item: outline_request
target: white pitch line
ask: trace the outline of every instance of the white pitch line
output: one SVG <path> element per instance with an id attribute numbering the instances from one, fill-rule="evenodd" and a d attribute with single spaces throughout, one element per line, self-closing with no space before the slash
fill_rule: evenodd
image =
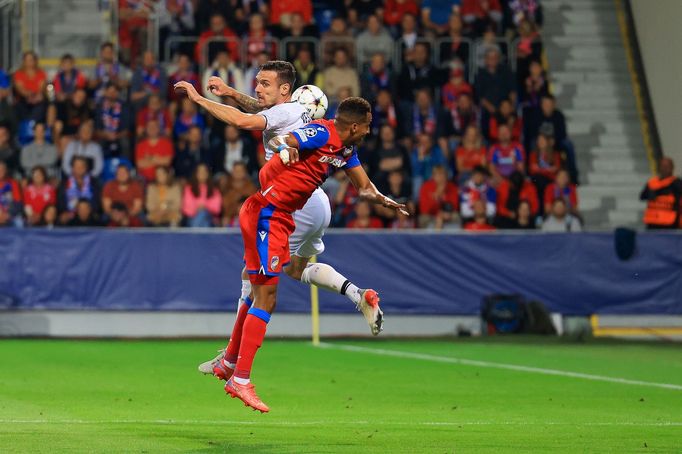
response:
<path id="1" fill-rule="evenodd" d="M 675 384 L 651 382 L 614 377 L 551 369 L 485 361 L 465 359 L 402 351 L 337 344 L 321 343 L 319 347 L 355 352 L 366 353 L 384 356 L 389 356 L 407 359 L 413 359 L 445 363 L 509 370 L 532 373 L 565 377 L 577 378 L 589 380 L 632 385 L 652 387 L 682 391 L 682 385 Z"/>
<path id="2" fill-rule="evenodd" d="M 360 425 L 375 426 L 444 426 L 448 427 L 461 426 L 552 426 L 599 427 L 603 426 L 652 427 L 682 427 L 682 422 L 661 421 L 657 422 L 635 422 L 631 421 L 609 422 L 584 422 L 578 423 L 543 421 L 533 422 L 511 421 L 478 421 L 444 422 L 434 421 L 430 422 L 380 421 L 302 421 L 298 422 L 278 421 L 266 421 L 194 420 L 83 420 L 79 419 L 61 420 L 37 419 L 33 420 L 11 419 L 0 419 L 0 424 L 35 424 L 58 425 L 127 425 L 131 424 L 138 425 L 142 424 L 155 425 L 191 425 L 224 426 L 238 425 L 245 426 L 289 426 L 294 427 L 313 426 L 338 425 L 356 426 Z"/>

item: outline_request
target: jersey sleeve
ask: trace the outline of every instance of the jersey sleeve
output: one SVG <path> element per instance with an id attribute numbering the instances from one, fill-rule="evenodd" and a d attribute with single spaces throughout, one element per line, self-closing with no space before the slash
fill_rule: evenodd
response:
<path id="1" fill-rule="evenodd" d="M 328 143 L 330 134 L 327 128 L 320 124 L 310 124 L 301 128 L 293 130 L 291 133 L 296 139 L 299 145 L 299 149 L 303 150 L 308 149 L 317 149 L 322 147 Z"/>
<path id="2" fill-rule="evenodd" d="M 346 163 L 345 169 L 347 170 L 360 166 L 361 164 L 356 150 L 354 150 L 352 154 L 348 159 Z"/>

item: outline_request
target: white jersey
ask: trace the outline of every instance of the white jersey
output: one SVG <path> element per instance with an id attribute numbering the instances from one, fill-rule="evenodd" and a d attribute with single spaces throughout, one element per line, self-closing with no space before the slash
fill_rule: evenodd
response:
<path id="1" fill-rule="evenodd" d="M 286 134 L 294 130 L 302 127 L 312 121 L 305 107 L 297 102 L 292 101 L 276 105 L 259 112 L 258 115 L 264 116 L 266 120 L 266 125 L 263 131 L 263 142 L 265 150 L 265 159 L 269 160 L 278 151 L 269 147 L 268 142 L 276 136 Z"/>

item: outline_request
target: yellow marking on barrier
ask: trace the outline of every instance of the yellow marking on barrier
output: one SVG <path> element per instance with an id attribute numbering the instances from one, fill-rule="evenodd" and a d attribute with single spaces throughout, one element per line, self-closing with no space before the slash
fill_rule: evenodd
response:
<path id="1" fill-rule="evenodd" d="M 97 65 L 97 59 L 93 58 L 75 58 L 74 60 L 76 66 L 80 66 L 93 67 Z M 61 58 L 40 58 L 39 62 L 41 66 L 59 66 Z"/>
<path id="2" fill-rule="evenodd" d="M 682 335 L 682 327 L 652 327 L 648 328 L 644 327 L 602 327 L 592 331 L 595 337 L 606 336 L 633 336 L 652 335 L 659 336 Z"/>
<path id="3" fill-rule="evenodd" d="M 317 286 L 310 284 L 311 308 L 312 332 L 312 343 L 315 347 L 320 345 L 320 326 L 319 303 L 319 290 Z M 316 256 L 313 256 L 309 262 L 312 263 L 316 263 Z"/>

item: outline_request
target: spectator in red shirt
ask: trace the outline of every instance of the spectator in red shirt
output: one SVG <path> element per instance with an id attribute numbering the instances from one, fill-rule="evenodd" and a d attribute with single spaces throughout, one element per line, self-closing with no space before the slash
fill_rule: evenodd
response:
<path id="1" fill-rule="evenodd" d="M 473 208 L 474 216 L 472 220 L 464 225 L 464 230 L 471 231 L 492 231 L 496 230 L 495 227 L 490 224 L 486 215 L 486 203 L 482 200 L 478 200 L 473 203 Z"/>
<path id="2" fill-rule="evenodd" d="M 239 61 L 239 41 L 238 37 L 227 25 L 223 16 L 219 13 L 215 13 L 211 16 L 210 23 L 210 28 L 201 34 L 195 48 L 195 62 L 199 62 L 204 66 L 208 66 L 209 63 L 214 61 L 219 51 L 225 49 L 230 53 L 230 56 L 233 61 Z M 210 38 L 226 38 L 222 41 L 209 42 Z"/>
<path id="3" fill-rule="evenodd" d="M 551 134 L 543 130 L 536 140 L 537 146 L 536 150 L 531 153 L 529 161 L 529 172 L 540 194 L 544 194 L 545 188 L 555 180 L 557 173 L 562 167 L 562 157 L 560 152 L 554 149 L 554 140 Z"/>
<path id="4" fill-rule="evenodd" d="M 220 193 L 212 181 L 210 171 L 207 165 L 202 163 L 198 165 L 189 183 L 185 185 L 182 204 L 182 213 L 186 218 L 188 227 L 211 227 L 215 225 L 215 220 L 220 214 L 222 206 L 222 198 Z"/>
<path id="5" fill-rule="evenodd" d="M 451 122 L 450 127 L 450 131 L 455 140 L 461 139 L 467 127 L 471 125 L 478 125 L 480 116 L 478 107 L 474 104 L 472 96 L 466 93 L 461 93 L 457 100 L 456 106 L 452 109 L 449 112 Z"/>
<path id="6" fill-rule="evenodd" d="M 496 226 L 500 228 L 511 228 L 515 222 L 517 209 L 521 201 L 527 201 L 530 205 L 531 217 L 537 216 L 539 209 L 539 199 L 537 191 L 534 185 L 526 178 L 522 172 L 516 171 L 511 174 L 509 179 L 501 182 L 497 189 L 496 217 L 495 222 Z"/>
<path id="7" fill-rule="evenodd" d="M 23 54 L 21 67 L 12 75 L 12 82 L 14 89 L 17 114 L 20 120 L 32 120 L 44 122 L 46 117 L 47 109 L 47 103 L 45 97 L 45 92 L 47 79 L 47 75 L 38 65 L 38 57 L 36 53 L 32 51 L 28 51 Z"/>
<path id="8" fill-rule="evenodd" d="M 465 81 L 465 68 L 461 60 L 456 58 L 449 65 L 450 70 L 448 82 L 443 86 L 441 92 L 442 104 L 446 109 L 451 110 L 456 107 L 459 96 L 463 94 L 467 94 L 473 98 L 473 87 Z"/>
<path id="9" fill-rule="evenodd" d="M 148 182 L 154 181 L 155 175 L 155 168 L 159 166 L 170 166 L 174 155 L 174 148 L 172 142 L 167 138 L 160 135 L 159 123 L 155 120 L 151 120 L 147 125 L 146 132 L 146 139 L 137 144 L 135 154 L 136 166 L 139 174 Z"/>
<path id="10" fill-rule="evenodd" d="M 75 62 L 74 57 L 70 54 L 65 54 L 61 59 L 59 69 L 52 82 L 54 87 L 56 99 L 59 102 L 63 102 L 78 89 L 87 89 L 87 79 L 83 73 L 75 67 Z"/>
<path id="11" fill-rule="evenodd" d="M 111 207 L 110 214 L 110 220 L 106 227 L 115 228 L 136 228 L 143 227 L 143 224 L 139 218 L 130 214 L 126 205 L 121 202 L 114 202 Z"/>
<path id="12" fill-rule="evenodd" d="M 498 110 L 495 115 L 492 116 L 489 123 L 489 134 L 491 142 L 495 142 L 499 140 L 499 125 L 506 124 L 510 127 L 512 135 L 511 140 L 515 142 L 520 142 L 523 128 L 522 120 L 519 117 L 515 111 L 511 101 L 506 99 L 500 102 Z"/>
<path id="13" fill-rule="evenodd" d="M 369 202 L 362 200 L 358 200 L 355 205 L 355 218 L 347 223 L 346 228 L 353 229 L 379 229 L 383 228 L 383 222 L 377 217 L 372 215 L 372 211 Z"/>
<path id="14" fill-rule="evenodd" d="M 401 22 L 402 17 L 408 13 L 416 17 L 419 13 L 419 8 L 415 0 L 386 0 L 384 7 L 384 13 L 383 20 L 386 25 L 392 27 L 397 27 Z"/>
<path id="15" fill-rule="evenodd" d="M 112 217 L 112 212 L 114 204 L 118 203 L 125 206 L 128 214 L 134 217 L 139 216 L 143 208 L 144 191 L 140 183 L 132 179 L 130 174 L 130 170 L 126 164 L 120 164 L 116 169 L 115 179 L 106 183 L 103 189 L 102 198 L 102 207 L 105 215 Z"/>
<path id="16" fill-rule="evenodd" d="M 22 196 L 19 185 L 9 174 L 9 170 L 6 162 L 0 160 L 0 226 L 14 226 L 18 227 L 22 226 L 21 210 Z"/>
<path id="17" fill-rule="evenodd" d="M 168 82 L 167 99 L 172 103 L 177 103 L 180 97 L 175 91 L 173 87 L 177 82 L 184 81 L 190 82 L 200 94 L 203 90 L 198 75 L 194 70 L 189 56 L 185 54 L 180 54 L 177 63 L 177 69 L 170 77 Z"/>
<path id="18" fill-rule="evenodd" d="M 512 141 L 510 127 L 506 124 L 498 125 L 498 130 L 499 142 L 491 146 L 488 155 L 489 168 L 493 178 L 493 183 L 496 187 L 503 179 L 507 178 L 516 170 L 524 172 L 525 166 L 525 153 L 523 147 L 517 142 Z"/>
<path id="19" fill-rule="evenodd" d="M 447 180 L 447 172 L 444 166 L 438 165 L 432 169 L 432 177 L 421 186 L 419 197 L 419 227 L 434 228 L 438 230 L 454 225 L 459 222 L 459 216 L 457 215 L 459 208 L 459 198 L 457 185 Z"/>
<path id="20" fill-rule="evenodd" d="M 499 0 L 462 0 L 461 9 L 461 15 L 468 28 L 472 30 L 473 34 L 478 36 L 482 35 L 487 26 L 493 25 L 499 31 L 502 19 L 502 9 Z"/>
<path id="21" fill-rule="evenodd" d="M 291 24 L 292 15 L 296 13 L 300 14 L 306 25 L 311 24 L 313 10 L 311 0 L 278 0 L 270 3 L 270 24 L 275 25 L 280 25 L 285 28 L 289 28 Z"/>
<path id="22" fill-rule="evenodd" d="M 136 119 L 136 130 L 138 138 L 142 137 L 144 134 L 149 122 L 156 121 L 159 126 L 161 134 L 167 137 L 171 137 L 172 128 L 173 124 L 169 112 L 164 106 L 162 99 L 159 95 L 154 94 L 150 96 L 147 104 L 143 109 L 138 112 Z"/>
<path id="23" fill-rule="evenodd" d="M 148 25 L 148 20 L 151 13 L 151 5 L 145 0 L 118 0 L 118 14 L 119 22 L 118 26 L 119 38 L 119 49 L 122 59 L 128 64 L 134 62 L 138 56 L 142 45 L 145 42 Z"/>
<path id="24" fill-rule="evenodd" d="M 257 13 L 249 17 L 249 25 L 248 30 L 242 38 L 245 42 L 247 56 L 246 57 L 248 62 L 252 62 L 256 60 L 259 53 L 267 51 L 271 58 L 275 59 L 277 55 L 277 47 L 270 32 L 265 27 L 265 19 L 261 14 Z"/>
<path id="25" fill-rule="evenodd" d="M 44 211 L 47 206 L 56 204 L 56 191 L 54 187 L 50 185 L 47 179 L 47 171 L 41 166 L 37 166 L 32 170 L 30 182 L 24 191 L 24 209 L 26 216 L 29 225 L 35 225 L 39 223 Z"/>
<path id="26" fill-rule="evenodd" d="M 531 61 L 528 69 L 529 73 L 524 82 L 523 89 L 521 92 L 521 103 L 524 108 L 524 116 L 526 116 L 529 109 L 540 109 L 541 98 L 549 94 L 549 88 L 545 73 L 541 64 L 536 60 Z"/>
<path id="27" fill-rule="evenodd" d="M 482 142 L 480 131 L 475 124 L 470 124 L 466 129 L 462 140 L 456 151 L 456 167 L 459 181 L 463 182 L 469 179 L 474 169 L 480 166 L 487 167 L 487 151 Z"/>
<path id="28" fill-rule="evenodd" d="M 578 198 L 575 184 L 571 183 L 569 174 L 566 169 L 561 169 L 557 174 L 554 182 L 547 186 L 544 192 L 544 205 L 545 213 L 550 213 L 553 203 L 557 199 L 562 199 L 566 202 L 566 206 L 569 212 L 579 217 L 578 206 Z"/>

